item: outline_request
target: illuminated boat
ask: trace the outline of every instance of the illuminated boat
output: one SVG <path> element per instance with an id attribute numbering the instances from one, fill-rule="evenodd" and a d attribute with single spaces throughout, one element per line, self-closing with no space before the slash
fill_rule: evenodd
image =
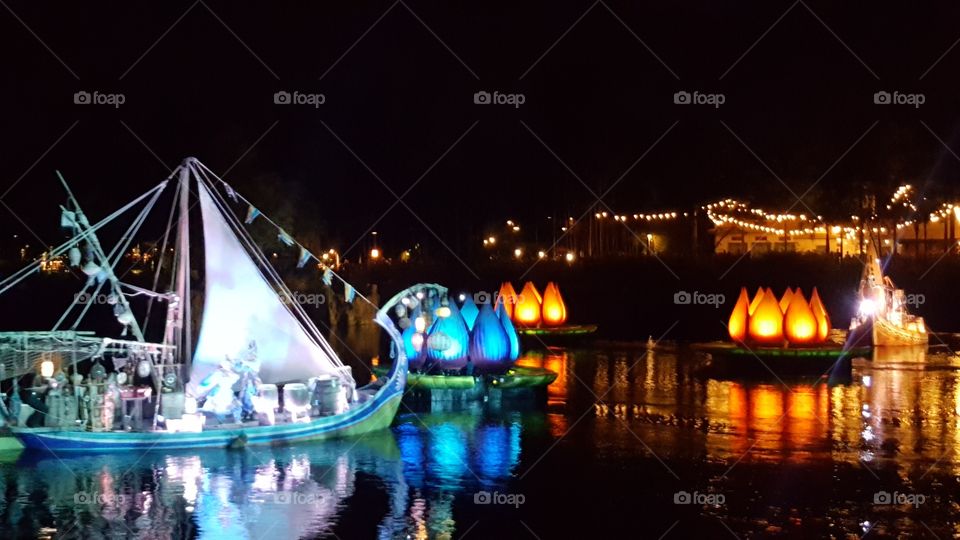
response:
<path id="1" fill-rule="evenodd" d="M 99 338 L 83 333 L 0 333 L 0 356 L 4 377 L 18 380 L 22 375 L 39 372 L 34 386 L 46 389 L 42 426 L 20 425 L 10 428 L 28 449 L 59 452 L 135 451 L 240 447 L 248 445 L 272 445 L 363 434 L 390 426 L 397 410 L 406 380 L 407 358 L 398 326 L 390 317 L 391 301 L 375 313 L 375 320 L 390 336 L 395 354 L 393 367 L 386 377 L 360 389 L 346 367 L 254 241 L 246 226 L 261 213 L 195 158 L 188 158 L 162 183 L 95 226 L 90 225 L 68 187 L 70 209 L 64 209 L 62 221 L 75 236 L 50 252 L 52 256 L 66 255 L 90 277 L 80 295 L 97 293 L 107 284 L 117 320 L 134 339 Z M 142 201 L 149 200 L 113 253 L 123 253 L 170 179 L 176 187 L 167 232 L 176 231 L 173 239 L 164 238 L 162 246 L 173 246 L 170 291 L 156 292 L 121 282 L 113 271 L 119 258 L 105 255 L 95 230 Z M 197 345 L 193 350 L 190 291 L 190 195 L 196 192 L 202 220 L 204 263 L 204 304 Z M 164 338 L 160 343 L 147 342 L 126 298 L 133 294 L 168 303 Z M 32 272 L 31 266 L 0 283 L 2 293 Z M 231 201 L 247 208 L 247 223 L 231 207 Z M 296 242 L 278 227 L 278 238 L 292 247 Z M 345 297 L 359 296 L 345 281 Z M 81 265 L 80 245 L 87 249 L 87 262 Z M 10 344 L 18 346 L 17 357 L 9 358 Z M 302 262 L 309 262 L 309 253 L 300 245 Z M 116 370 L 109 375 L 101 359 Z M 115 414 L 115 404 L 122 408 L 122 415 Z M 420 291 L 404 291 L 404 298 Z M 278 404 L 282 384 L 283 407 Z M 16 409 L 29 406 L 15 401 Z"/>
<path id="2" fill-rule="evenodd" d="M 906 296 L 903 290 L 897 288 L 889 277 L 883 275 L 878 255 L 872 241 L 867 240 L 867 258 L 859 288 L 859 309 L 850 326 L 850 337 L 855 342 L 866 341 L 875 346 L 911 346 L 928 344 L 928 332 L 923 318 L 908 313 Z"/>

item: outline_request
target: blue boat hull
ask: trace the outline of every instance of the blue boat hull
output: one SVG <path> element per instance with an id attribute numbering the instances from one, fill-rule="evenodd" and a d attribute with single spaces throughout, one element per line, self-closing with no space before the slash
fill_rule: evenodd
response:
<path id="1" fill-rule="evenodd" d="M 306 422 L 295 422 L 269 426 L 211 429 L 196 433 L 138 432 L 92 432 L 51 428 L 13 428 L 14 433 L 28 450 L 39 450 L 53 452 L 102 452 L 168 450 L 206 448 L 226 448 L 240 441 L 247 445 L 282 445 L 300 441 L 352 436 L 388 427 L 394 418 L 402 392 L 386 392 L 382 390 L 369 401 L 343 414 L 327 417 L 314 418 Z"/>

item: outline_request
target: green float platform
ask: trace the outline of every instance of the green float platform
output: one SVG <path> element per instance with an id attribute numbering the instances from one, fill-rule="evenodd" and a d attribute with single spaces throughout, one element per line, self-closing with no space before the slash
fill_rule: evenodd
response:
<path id="1" fill-rule="evenodd" d="M 558 376 L 556 372 L 537 367 L 514 366 L 502 374 L 453 375 L 408 373 L 407 383 L 404 399 L 416 403 L 431 403 L 431 410 L 444 410 L 464 404 L 486 400 L 499 401 L 505 398 L 516 399 L 528 399 L 546 396 L 546 387 L 555 381 Z M 377 366 L 372 369 L 377 376 L 382 376 L 389 370 L 389 366 Z"/>
<path id="2" fill-rule="evenodd" d="M 750 347 L 728 342 L 692 343 L 692 349 L 710 355 L 710 368 L 727 373 L 761 374 L 772 374 L 778 376 L 818 376 L 823 375 L 842 376 L 850 371 L 852 359 L 858 357 L 870 357 L 871 347 L 860 347 L 846 348 L 839 344 L 830 343 L 820 346 L 798 347 Z"/>

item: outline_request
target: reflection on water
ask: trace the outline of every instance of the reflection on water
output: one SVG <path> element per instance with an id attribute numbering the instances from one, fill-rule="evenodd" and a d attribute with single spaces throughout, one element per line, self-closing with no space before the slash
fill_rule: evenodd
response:
<path id="1" fill-rule="evenodd" d="M 692 532 L 730 534 L 721 524 L 749 537 L 787 530 L 802 536 L 851 533 L 934 530 L 943 538 L 959 532 L 949 527 L 960 515 L 952 499 L 960 472 L 960 358 L 911 350 L 880 352 L 873 360 L 855 360 L 852 384 L 831 385 L 815 380 L 714 379 L 703 375 L 703 359 L 683 348 L 651 351 L 641 347 L 579 351 L 551 350 L 526 354 L 520 364 L 551 369 L 560 375 L 542 403 L 493 401 L 453 412 L 433 413 L 402 408 L 392 430 L 353 440 L 303 444 L 292 447 L 166 454 L 31 458 L 0 464 L 0 536 L 56 537 L 243 538 L 454 538 L 467 532 L 478 537 L 529 537 L 528 528 L 541 538 L 616 535 L 641 530 L 657 538 L 676 521 L 676 535 Z M 926 493 L 934 502 L 920 509 L 872 507 L 872 495 L 879 490 Z M 673 505 L 672 495 L 680 490 L 725 493 L 727 502 L 717 508 Z M 518 507 L 484 506 L 473 502 L 479 492 L 525 494 L 528 502 Z M 565 516 L 597 516 L 569 521 Z"/>

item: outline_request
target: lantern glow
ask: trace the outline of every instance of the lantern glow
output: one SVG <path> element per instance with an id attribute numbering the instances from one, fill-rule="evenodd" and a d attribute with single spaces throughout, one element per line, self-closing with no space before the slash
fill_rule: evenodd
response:
<path id="1" fill-rule="evenodd" d="M 780 310 L 779 303 L 772 290 L 764 291 L 760 290 L 760 299 L 749 319 L 748 328 L 748 333 L 751 339 L 761 344 L 781 344 L 783 340 L 783 314 Z"/>
<path id="2" fill-rule="evenodd" d="M 758 289 L 751 302 L 748 311 L 748 315 L 752 316 L 763 297 L 764 291 L 762 287 L 758 287 Z"/>
<path id="3" fill-rule="evenodd" d="M 567 315 L 566 308 L 559 290 L 554 282 L 548 282 L 543 295 L 542 310 L 542 320 L 545 325 L 550 326 L 558 326 L 564 324 L 567 319 Z"/>
<path id="4" fill-rule="evenodd" d="M 829 336 L 831 325 L 830 319 L 816 287 L 814 287 L 811 297 L 810 306 L 817 320 L 817 325 L 818 329 L 817 334 L 818 342 L 825 342 Z"/>
<path id="5" fill-rule="evenodd" d="M 728 322 L 728 331 L 732 340 L 736 342 L 741 342 L 745 340 L 747 332 L 747 326 L 749 314 L 749 308 L 750 300 L 745 287 L 742 287 L 738 299 Z"/>
<path id="6" fill-rule="evenodd" d="M 514 310 L 513 319 L 520 324 L 528 326 L 537 326 L 541 321 L 541 297 L 532 282 L 528 281 L 524 286 L 519 296 Z"/>
<path id="7" fill-rule="evenodd" d="M 485 303 L 480 307 L 480 311 L 469 339 L 469 356 L 478 370 L 485 371 L 498 370 L 505 367 L 510 361 L 511 349 L 509 337 L 499 319 L 489 303 Z"/>
<path id="8" fill-rule="evenodd" d="M 793 344 L 807 344 L 817 341 L 818 335 L 818 327 L 816 318 L 799 287 L 793 294 L 784 316 L 784 333 L 787 339 Z"/>
<path id="9" fill-rule="evenodd" d="M 460 310 L 468 329 L 472 330 L 476 319 L 479 313 L 479 311 L 473 299 L 472 295 L 460 295 L 464 297 L 462 301 L 463 303 Z"/>
<path id="10" fill-rule="evenodd" d="M 782 312 L 785 314 L 788 308 L 794 292 L 789 286 L 788 286 L 780 300 L 779 304 Z"/>

